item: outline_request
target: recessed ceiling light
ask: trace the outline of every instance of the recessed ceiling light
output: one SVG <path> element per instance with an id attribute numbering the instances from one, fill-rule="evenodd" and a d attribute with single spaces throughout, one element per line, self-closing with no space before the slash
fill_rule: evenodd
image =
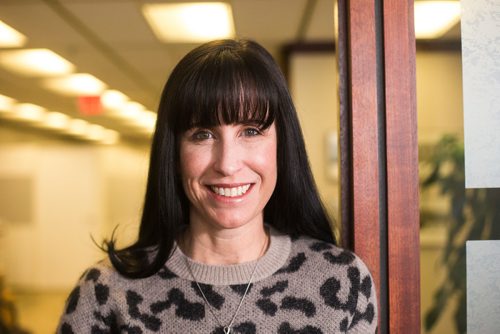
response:
<path id="1" fill-rule="evenodd" d="M 25 36 L 14 29 L 0 20 L 0 47 L 21 47 L 25 44 L 27 40 L 26 36 Z"/>
<path id="2" fill-rule="evenodd" d="M 461 9 L 459 1 L 416 1 L 414 4 L 415 34 L 417 39 L 431 39 L 440 37 L 456 24 L 459 22 L 460 18 Z"/>
<path id="3" fill-rule="evenodd" d="M 203 42 L 209 40 L 225 38 L 230 38 L 234 36 L 234 28 L 231 7 L 228 3 L 218 2 L 202 2 L 198 3 L 177 3 L 155 4 L 147 4 L 142 7 L 143 14 L 150 25 L 157 38 L 164 42 Z"/>
<path id="4" fill-rule="evenodd" d="M 24 49 L 22 50 L 10 50 L 0 52 L 0 64 L 4 66 L 7 69 L 22 75 L 31 76 L 52 76 L 68 74 L 74 71 L 75 66 L 49 49 Z"/>
<path id="5" fill-rule="evenodd" d="M 106 86 L 104 83 L 95 77 L 89 74 L 83 73 L 76 73 L 78 74 L 73 74 L 63 77 L 46 79 L 44 83 L 45 87 L 62 94 L 67 95 L 74 96 L 91 95 L 98 96 L 105 90 Z"/>

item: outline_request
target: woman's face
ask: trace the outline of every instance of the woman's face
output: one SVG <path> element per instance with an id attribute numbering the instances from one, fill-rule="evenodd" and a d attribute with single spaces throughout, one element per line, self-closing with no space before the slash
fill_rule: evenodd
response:
<path id="1" fill-rule="evenodd" d="M 187 131 L 180 137 L 180 168 L 184 190 L 190 202 L 190 224 L 209 224 L 210 228 L 221 229 L 227 229 L 239 227 L 249 223 L 263 224 L 263 210 L 274 190 L 277 178 L 277 146 L 276 129 L 274 123 L 266 130 L 260 130 L 258 126 L 250 124 L 242 124 L 222 125 L 209 128 L 194 128 Z"/>

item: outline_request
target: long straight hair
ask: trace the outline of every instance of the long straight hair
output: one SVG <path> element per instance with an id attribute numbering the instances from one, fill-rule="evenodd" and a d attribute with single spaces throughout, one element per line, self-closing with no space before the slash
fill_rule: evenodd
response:
<path id="1" fill-rule="evenodd" d="M 183 190 L 179 168 L 179 135 L 194 126 L 210 127 L 222 124 L 232 124 L 250 121 L 266 128 L 275 123 L 277 134 L 277 182 L 273 194 L 264 209 L 264 221 L 278 230 L 293 236 L 305 235 L 335 244 L 330 221 L 320 200 L 312 175 L 298 118 L 283 75 L 272 56 L 258 43 L 248 40 L 218 40 L 201 45 L 190 52 L 174 68 L 163 90 L 159 107 L 155 132 L 153 136 L 146 192 L 138 240 L 132 245 L 122 250 L 116 250 L 113 237 L 106 245 L 109 257 L 116 270 L 126 277 L 133 278 L 147 277 L 156 273 L 165 263 L 174 250 L 174 244 L 180 234 L 189 224 L 189 212 L 190 204 Z"/>

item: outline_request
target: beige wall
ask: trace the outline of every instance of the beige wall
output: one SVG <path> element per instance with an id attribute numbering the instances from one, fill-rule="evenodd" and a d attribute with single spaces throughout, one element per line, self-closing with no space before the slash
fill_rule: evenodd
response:
<path id="1" fill-rule="evenodd" d="M 435 144 L 444 134 L 453 134 L 463 139 L 462 73 L 461 56 L 460 52 L 446 51 L 428 51 L 426 52 L 417 52 L 416 62 L 417 78 L 417 99 L 419 144 L 424 151 L 427 145 Z M 434 293 L 444 280 L 446 272 L 441 262 L 447 231 L 447 221 L 442 221 L 422 229 L 420 234 L 421 244 L 421 307 L 422 333 L 425 333 L 423 323 L 426 312 L 433 303 Z M 421 194 L 421 208 L 444 217 L 450 209 L 448 199 L 442 196 L 437 189 L 432 189 Z M 453 316 L 455 301 L 451 301 L 444 314 L 430 333 L 447 333 L 451 334 L 456 333 Z"/>
<path id="2" fill-rule="evenodd" d="M 455 134 L 463 138 L 463 112 L 462 89 L 462 69 L 460 52 L 446 51 L 429 51 L 427 52 L 417 52 L 416 63 L 417 91 L 418 127 L 418 136 L 420 144 L 426 144 L 435 142 L 444 134 Z"/>
<path id="3" fill-rule="evenodd" d="M 324 204 L 331 216 L 338 221 L 338 192 L 337 165 L 329 158 L 330 154 L 335 155 L 338 150 L 335 141 L 330 140 L 337 137 L 338 127 L 338 109 L 336 61 L 334 53 L 316 52 L 299 53 L 292 54 L 290 61 L 289 86 L 298 112 L 306 144 L 309 159 L 317 186 Z"/>

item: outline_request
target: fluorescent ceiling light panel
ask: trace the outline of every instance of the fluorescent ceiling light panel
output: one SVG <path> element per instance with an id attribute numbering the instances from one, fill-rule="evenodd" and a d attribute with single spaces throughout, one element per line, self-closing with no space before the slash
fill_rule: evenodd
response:
<path id="1" fill-rule="evenodd" d="M 201 3 L 180 3 L 148 4 L 144 5 L 142 9 L 144 15 L 158 39 L 164 42 L 202 42 L 215 39 L 230 38 L 234 36 L 234 28 L 231 7 L 228 3 L 216 2 L 205 2 Z"/>
<path id="2" fill-rule="evenodd" d="M 90 124 L 88 127 L 86 133 L 81 137 L 94 141 L 100 141 L 104 139 L 105 137 L 106 130 L 103 126 L 96 124 Z"/>
<path id="3" fill-rule="evenodd" d="M 22 103 L 14 106 L 13 110 L 15 114 L 11 115 L 16 119 L 23 121 L 34 122 L 40 121 L 43 119 L 46 109 L 40 106 L 34 104 L 26 103 Z"/>
<path id="4" fill-rule="evenodd" d="M 86 121 L 81 119 L 71 119 L 69 123 L 67 133 L 77 136 L 81 136 L 85 134 L 90 124 Z"/>
<path id="5" fill-rule="evenodd" d="M 120 136 L 118 132 L 114 130 L 108 129 L 106 129 L 104 133 L 103 138 L 101 141 L 103 144 L 110 145 L 116 144 L 119 140 Z"/>
<path id="6" fill-rule="evenodd" d="M 414 5 L 415 23 L 415 34 L 417 39 L 428 39 L 439 38 L 460 21 L 460 17 L 461 9 L 459 1 L 415 1 Z"/>
<path id="7" fill-rule="evenodd" d="M 11 111 L 12 108 L 16 101 L 15 99 L 0 94 L 0 112 L 7 112 Z"/>
<path id="8" fill-rule="evenodd" d="M 98 96 L 106 89 L 106 85 L 101 81 L 95 77 L 89 74 L 83 73 L 76 73 L 78 74 L 73 74 L 63 77 L 46 79 L 45 83 L 45 87 L 52 90 L 64 95 L 75 96 L 82 96 L 86 95 L 91 96 Z"/>
<path id="9" fill-rule="evenodd" d="M 7 69 L 19 74 L 29 76 L 55 76 L 68 74 L 74 71 L 75 67 L 74 65 L 52 51 L 48 49 L 24 49 L 22 50 L 12 50 L 0 52 L 0 64 L 4 66 Z"/>
<path id="10" fill-rule="evenodd" d="M 65 114 L 58 112 L 48 112 L 43 120 L 42 125 L 43 126 L 47 128 L 60 130 L 65 129 L 67 129 L 68 126 L 70 121 L 70 117 Z"/>
<path id="11" fill-rule="evenodd" d="M 120 118 L 131 120 L 138 118 L 141 113 L 145 110 L 145 107 L 141 104 L 137 102 L 131 101 L 127 101 L 118 112 L 114 114 L 116 116 Z"/>
<path id="12" fill-rule="evenodd" d="M 140 114 L 139 118 L 137 120 L 137 125 L 140 127 L 144 128 L 149 131 L 150 131 L 154 130 L 156 123 L 157 118 L 157 114 L 151 111 L 144 111 L 144 112 Z"/>
<path id="13" fill-rule="evenodd" d="M 105 108 L 114 110 L 122 108 L 126 103 L 128 101 L 128 97 L 124 94 L 117 90 L 105 90 L 101 96 L 101 102 L 104 107 Z"/>
<path id="14" fill-rule="evenodd" d="M 11 47 L 21 47 L 25 44 L 27 40 L 26 36 L 25 36 L 14 29 L 0 20 L 0 47 L 4 48 Z"/>

